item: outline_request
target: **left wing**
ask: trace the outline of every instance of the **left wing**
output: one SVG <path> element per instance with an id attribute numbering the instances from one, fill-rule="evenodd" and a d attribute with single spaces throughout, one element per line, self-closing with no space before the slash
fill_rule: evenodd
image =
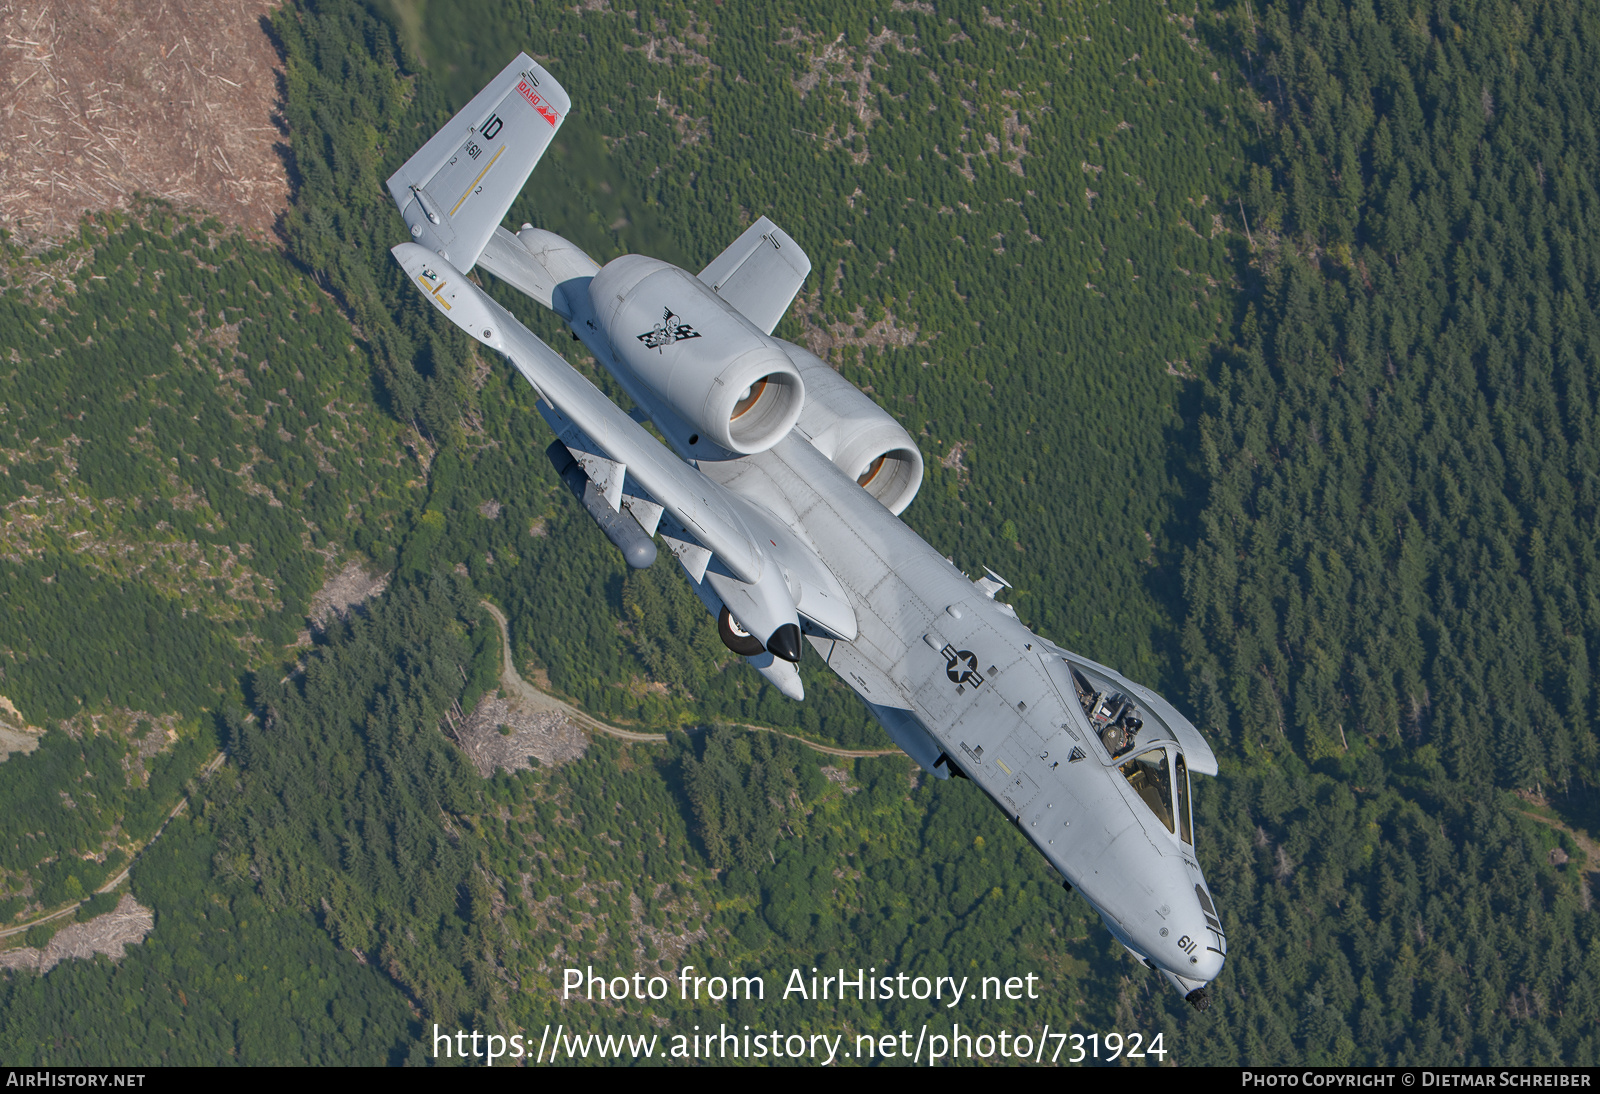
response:
<path id="1" fill-rule="evenodd" d="M 756 598 L 776 606 L 788 597 L 792 607 L 839 638 L 853 641 L 857 632 L 856 616 L 844 588 L 810 548 L 772 513 L 724 488 L 678 458 L 497 303 L 452 266 L 416 243 L 393 247 L 395 258 L 429 299 L 450 321 L 511 361 L 550 407 L 545 415 L 614 509 L 626 506 L 650 533 L 663 512 L 674 519 L 661 533 L 699 582 L 711 555 Z M 686 558 L 682 546 L 704 550 L 703 556 Z"/>

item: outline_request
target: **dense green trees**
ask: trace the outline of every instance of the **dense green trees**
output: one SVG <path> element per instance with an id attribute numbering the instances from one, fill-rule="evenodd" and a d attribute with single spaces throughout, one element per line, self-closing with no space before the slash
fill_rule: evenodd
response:
<path id="1" fill-rule="evenodd" d="M 0 766 L 0 799 L 8 804 L 0 819 L 0 875 L 5 879 L 0 914 L 8 923 L 27 908 L 51 908 L 89 895 L 127 864 L 128 852 L 149 838 L 180 798 L 182 786 L 216 750 L 217 742 L 207 723 L 160 724 L 124 715 L 93 721 L 86 716 L 42 737 L 38 751 Z"/>
<path id="2" fill-rule="evenodd" d="M 1196 705 L 1246 749 L 1291 742 L 1311 759 L 1343 752 L 1350 737 L 1403 751 L 1434 742 L 1452 777 L 1470 784 L 1589 789 L 1597 750 L 1592 697 L 1596 515 L 1594 288 L 1599 253 L 1592 242 L 1600 148 L 1588 119 L 1598 103 L 1586 79 L 1600 24 L 1561 6 L 1444 5 L 1425 18 L 1311 6 L 1267 9 L 1251 46 L 1278 120 L 1270 170 L 1258 170 L 1251 183 L 1259 279 L 1235 349 L 1217 360 L 1200 434 L 1211 496 L 1188 567 L 1189 649 Z"/>
<path id="3" fill-rule="evenodd" d="M 1567 817 L 1593 827 L 1596 801 L 1592 633 L 1595 627 L 1594 252 L 1595 90 L 1592 80 L 1600 23 L 1583 10 L 1548 4 L 1336 5 L 1309 3 L 1232 9 L 1210 25 L 1212 40 L 1237 55 L 1265 103 L 1263 156 L 1242 199 L 1254 229 L 1243 322 L 1207 377 L 1198 440 L 1209 497 L 1185 563 L 1187 614 L 1183 640 L 1193 705 L 1237 761 L 1221 788 L 1237 808 L 1217 818 L 1228 888 L 1240 894 L 1246 959 L 1232 961 L 1237 991 L 1222 991 L 1229 1031 L 1216 1058 L 1270 1059 L 1305 1050 L 1336 1060 L 1589 1061 L 1597 1052 L 1583 979 L 1595 961 L 1597 930 L 1588 878 L 1550 869 L 1555 832 L 1531 830 L 1520 802 L 1494 789 L 1549 790 Z M 1285 999 L 1299 1001 L 1298 1028 L 1271 1013 Z"/>
<path id="4" fill-rule="evenodd" d="M 411 988 L 430 1013 L 450 1022 L 473 1008 L 464 978 L 482 982 L 482 974 L 457 967 L 470 951 L 462 937 L 482 910 L 460 904 L 472 888 L 476 842 L 453 827 L 451 817 L 475 811 L 475 775 L 439 728 L 474 674 L 475 661 L 496 659 L 498 635 L 459 580 L 439 578 L 391 591 L 373 614 L 349 621 L 306 661 L 303 673 L 255 696 L 261 717 L 230 720 L 231 753 L 243 773 L 237 796 L 217 799 L 218 869 L 256 879 L 261 893 L 276 907 L 317 913 L 340 948 L 367 955 Z"/>
<path id="5" fill-rule="evenodd" d="M 398 425 L 373 406 L 369 361 L 332 303 L 278 254 L 158 204 L 85 223 L 79 236 L 37 256 L 9 246 L 1 257 L 0 316 L 11 364 L 0 385 L 0 503 L 7 513 L 0 534 L 0 690 L 30 722 L 50 727 L 36 753 L 0 764 L 0 909 L 6 918 L 83 895 L 113 875 L 179 799 L 182 786 L 216 750 L 213 710 L 240 691 L 242 673 L 289 659 L 313 592 L 351 549 L 386 559 L 398 540 L 412 491 Z"/>
<path id="6" fill-rule="evenodd" d="M 884 12 L 663 3 L 628 11 L 471 1 L 409 8 L 406 25 L 347 0 L 306 0 L 278 13 L 298 179 L 288 248 L 361 331 L 265 253 L 172 218 L 90 229 L 94 264 L 54 312 L 14 285 L 0 300 L 26 360 L 5 391 L 36 426 L 12 431 L 8 499 L 84 496 L 71 521 L 9 550 L 5 693 L 56 716 L 111 701 L 194 716 L 221 707 L 234 763 L 133 876 L 159 928 L 127 957 L 0 983 L 0 1029 L 17 1060 L 91 1060 L 97 1032 L 165 1059 L 327 1059 L 421 1057 L 406 998 L 429 1023 L 593 1022 L 615 1031 L 772 1016 L 762 1007 L 558 1004 L 558 969 L 763 971 L 836 964 L 1044 977 L 1044 1000 L 984 1011 L 983 1021 L 1161 1033 L 1181 1063 L 1595 1062 L 1600 926 L 1572 843 L 1531 791 L 1543 788 L 1570 823 L 1595 824 L 1593 325 L 1594 20 L 1557 4 L 1220 4 L 1199 10 L 905 4 Z M 920 437 L 931 471 L 907 519 L 969 569 L 993 564 L 1015 582 L 1018 610 L 1044 632 L 1187 700 L 1222 755 L 1223 778 L 1197 789 L 1199 847 L 1232 942 L 1213 1010 L 1198 1017 L 1118 947 L 971 786 L 920 779 L 902 758 L 831 763 L 788 739 L 727 729 L 647 748 L 598 740 L 573 764 L 478 780 L 438 728 L 481 691 L 497 651 L 474 601 L 489 594 L 511 617 L 516 657 L 593 711 L 666 728 L 752 720 L 838 741 L 883 741 L 852 697 L 808 662 L 806 705 L 785 703 L 726 655 L 671 566 L 629 575 L 553 481 L 529 390 L 421 309 L 385 254 L 399 226 L 380 181 L 517 46 L 548 59 L 577 106 L 514 215 L 565 233 L 603 260 L 630 248 L 698 266 L 764 212 L 805 245 L 816 271 L 780 335 L 812 341 Z M 72 814 L 49 796 L 119 760 L 109 739 L 48 745 L 0 768 L 0 789 L 49 819 L 48 848 L 75 850 L 116 816 L 154 808 L 132 788 Z M 331 541 L 394 562 L 397 584 L 367 615 L 333 628 L 295 673 L 236 674 L 280 656 Z M 310 445 L 311 385 L 365 385 L 370 369 L 390 415 L 341 418 L 358 471 Z M 246 560 L 223 598 L 136 566 L 173 537 Z M 814 1029 L 892 1029 L 925 1021 L 928 1007 L 848 1003 L 806 1011 Z M 77 605 L 99 613 L 82 639 L 12 640 Z M 0 830 L 0 868 L 44 871 L 22 819 Z M 136 371 L 118 388 L 92 319 L 114 315 Z M 249 360 L 267 357 L 272 390 L 229 377 L 231 337 Z M 133 544 L 124 570 L 65 537 Z M 403 431 L 427 470 L 425 485 L 395 460 Z M 103 366 L 68 418 L 82 362 Z M 559 329 L 507 295 L 536 330 Z"/>
<path id="7" fill-rule="evenodd" d="M 138 218 L 106 217 L 54 251 L 31 259 L 14 249 L 4 257 L 9 286 L 0 296 L 0 323 L 12 333 L 1 440 L 6 466 L 0 493 L 8 512 L 0 561 L 8 636 L 0 688 L 35 722 L 70 716 L 83 707 L 123 706 L 195 715 L 232 689 L 237 673 L 292 642 L 331 555 L 353 548 L 384 556 L 409 499 L 398 425 L 373 412 L 368 361 L 329 301 L 279 257 L 207 223 L 199 225 L 152 205 Z"/>
<path id="8" fill-rule="evenodd" d="M 750 735 L 724 729 L 708 734 L 702 756 L 683 755 L 684 784 L 709 861 L 719 866 L 737 866 L 750 873 L 763 869 L 763 860 L 771 859 L 789 803 L 790 792 L 796 788 L 793 765 L 781 762 L 776 738 L 768 734 Z"/>
<path id="9" fill-rule="evenodd" d="M 156 930 L 117 963 L 103 957 L 68 960 L 42 977 L 29 973 L 0 975 L 0 1042 L 10 1065 L 199 1065 L 380 1064 L 405 1060 L 419 1037 L 405 1001 L 381 971 L 340 950 L 309 916 L 275 909 L 238 879 L 217 875 L 208 867 L 217 846 L 205 822 L 176 819 L 139 867 L 134 885 L 137 897 L 156 911 Z"/>

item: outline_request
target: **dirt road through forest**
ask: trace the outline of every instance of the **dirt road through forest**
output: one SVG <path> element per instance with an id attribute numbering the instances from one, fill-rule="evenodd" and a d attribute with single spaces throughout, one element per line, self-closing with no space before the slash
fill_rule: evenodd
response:
<path id="1" fill-rule="evenodd" d="M 499 627 L 502 643 L 502 685 L 508 693 L 535 709 L 562 713 L 581 726 L 622 740 L 637 743 L 666 743 L 665 734 L 632 732 L 608 725 L 527 683 L 519 674 L 512 659 L 508 621 L 499 608 L 484 600 L 481 605 L 491 614 Z M 853 750 L 824 745 L 769 727 L 735 723 L 736 727 L 758 732 L 774 733 L 799 742 L 819 753 L 835 757 L 853 759 L 903 755 L 899 749 Z"/>

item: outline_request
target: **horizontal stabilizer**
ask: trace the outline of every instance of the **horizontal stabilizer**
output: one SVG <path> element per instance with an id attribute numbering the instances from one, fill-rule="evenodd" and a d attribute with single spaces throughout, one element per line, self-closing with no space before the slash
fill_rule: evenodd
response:
<path id="1" fill-rule="evenodd" d="M 497 227 L 480 255 L 478 265 L 570 322 L 574 316 L 573 298 L 586 299 L 588 283 L 599 270 L 599 266 L 575 245 L 548 231 L 526 227 L 516 235 Z"/>
<path id="2" fill-rule="evenodd" d="M 792 238 L 765 217 L 761 217 L 698 275 L 700 279 L 762 331 L 770 334 L 787 311 L 811 269 L 810 259 Z"/>
<path id="3" fill-rule="evenodd" d="M 558 82 L 525 54 L 520 54 L 388 180 L 388 187 L 416 242 L 441 255 L 462 273 L 471 269 L 570 110 L 570 99 Z"/>

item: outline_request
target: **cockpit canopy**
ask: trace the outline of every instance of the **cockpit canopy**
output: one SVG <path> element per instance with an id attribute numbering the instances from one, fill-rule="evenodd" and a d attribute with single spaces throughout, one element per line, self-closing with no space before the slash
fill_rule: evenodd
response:
<path id="1" fill-rule="evenodd" d="M 1079 703 L 1109 761 L 1114 761 L 1140 800 L 1170 833 L 1176 834 L 1187 845 L 1194 843 L 1188 772 L 1183 754 L 1160 719 L 1153 720 L 1143 742 L 1139 739 L 1146 726 L 1145 713 L 1130 695 L 1090 676 L 1076 665 L 1069 665 Z"/>
<path id="2" fill-rule="evenodd" d="M 1074 665 L 1071 672 L 1078 700 L 1107 753 L 1114 759 L 1134 749 L 1137 736 L 1144 724 L 1137 707 L 1126 695 L 1108 688 L 1099 689 Z"/>
<path id="3" fill-rule="evenodd" d="M 1134 751 L 1140 746 L 1151 747 L 1160 739 L 1171 742 L 1186 758 L 1187 767 L 1194 773 L 1215 776 L 1218 772 L 1216 757 L 1204 736 L 1188 719 L 1161 696 L 1110 668 L 1050 644 L 1050 648 L 1061 658 L 1063 666 L 1070 671 L 1085 721 L 1098 737 L 1107 725 L 1119 720 L 1127 728 L 1129 715 L 1140 720 L 1141 724 L 1133 735 L 1133 748 L 1122 749 L 1114 738 L 1102 752 L 1103 762 L 1109 765 L 1118 761 L 1122 753 Z M 1103 700 L 1119 695 L 1130 703 L 1128 711 L 1104 710 Z M 1096 706 L 1088 702 L 1097 695 L 1101 698 L 1099 725 L 1093 715 Z"/>
<path id="4" fill-rule="evenodd" d="M 1077 666 L 1072 665 L 1071 674 L 1079 703 L 1094 735 L 1098 738 L 1108 759 L 1116 760 L 1134 751 L 1141 744 L 1140 735 L 1146 725 L 1145 714 L 1130 695 L 1111 686 L 1109 682 L 1092 678 Z M 1157 719 L 1146 736 L 1147 740 L 1172 737 Z"/>
<path id="5" fill-rule="evenodd" d="M 1103 764 L 1117 765 L 1136 796 L 1164 827 L 1185 843 L 1194 846 L 1194 818 L 1190 810 L 1189 769 L 1175 728 L 1134 699 L 1132 686 L 1121 686 L 1086 667 L 1067 661 L 1080 707 L 1104 753 Z"/>

